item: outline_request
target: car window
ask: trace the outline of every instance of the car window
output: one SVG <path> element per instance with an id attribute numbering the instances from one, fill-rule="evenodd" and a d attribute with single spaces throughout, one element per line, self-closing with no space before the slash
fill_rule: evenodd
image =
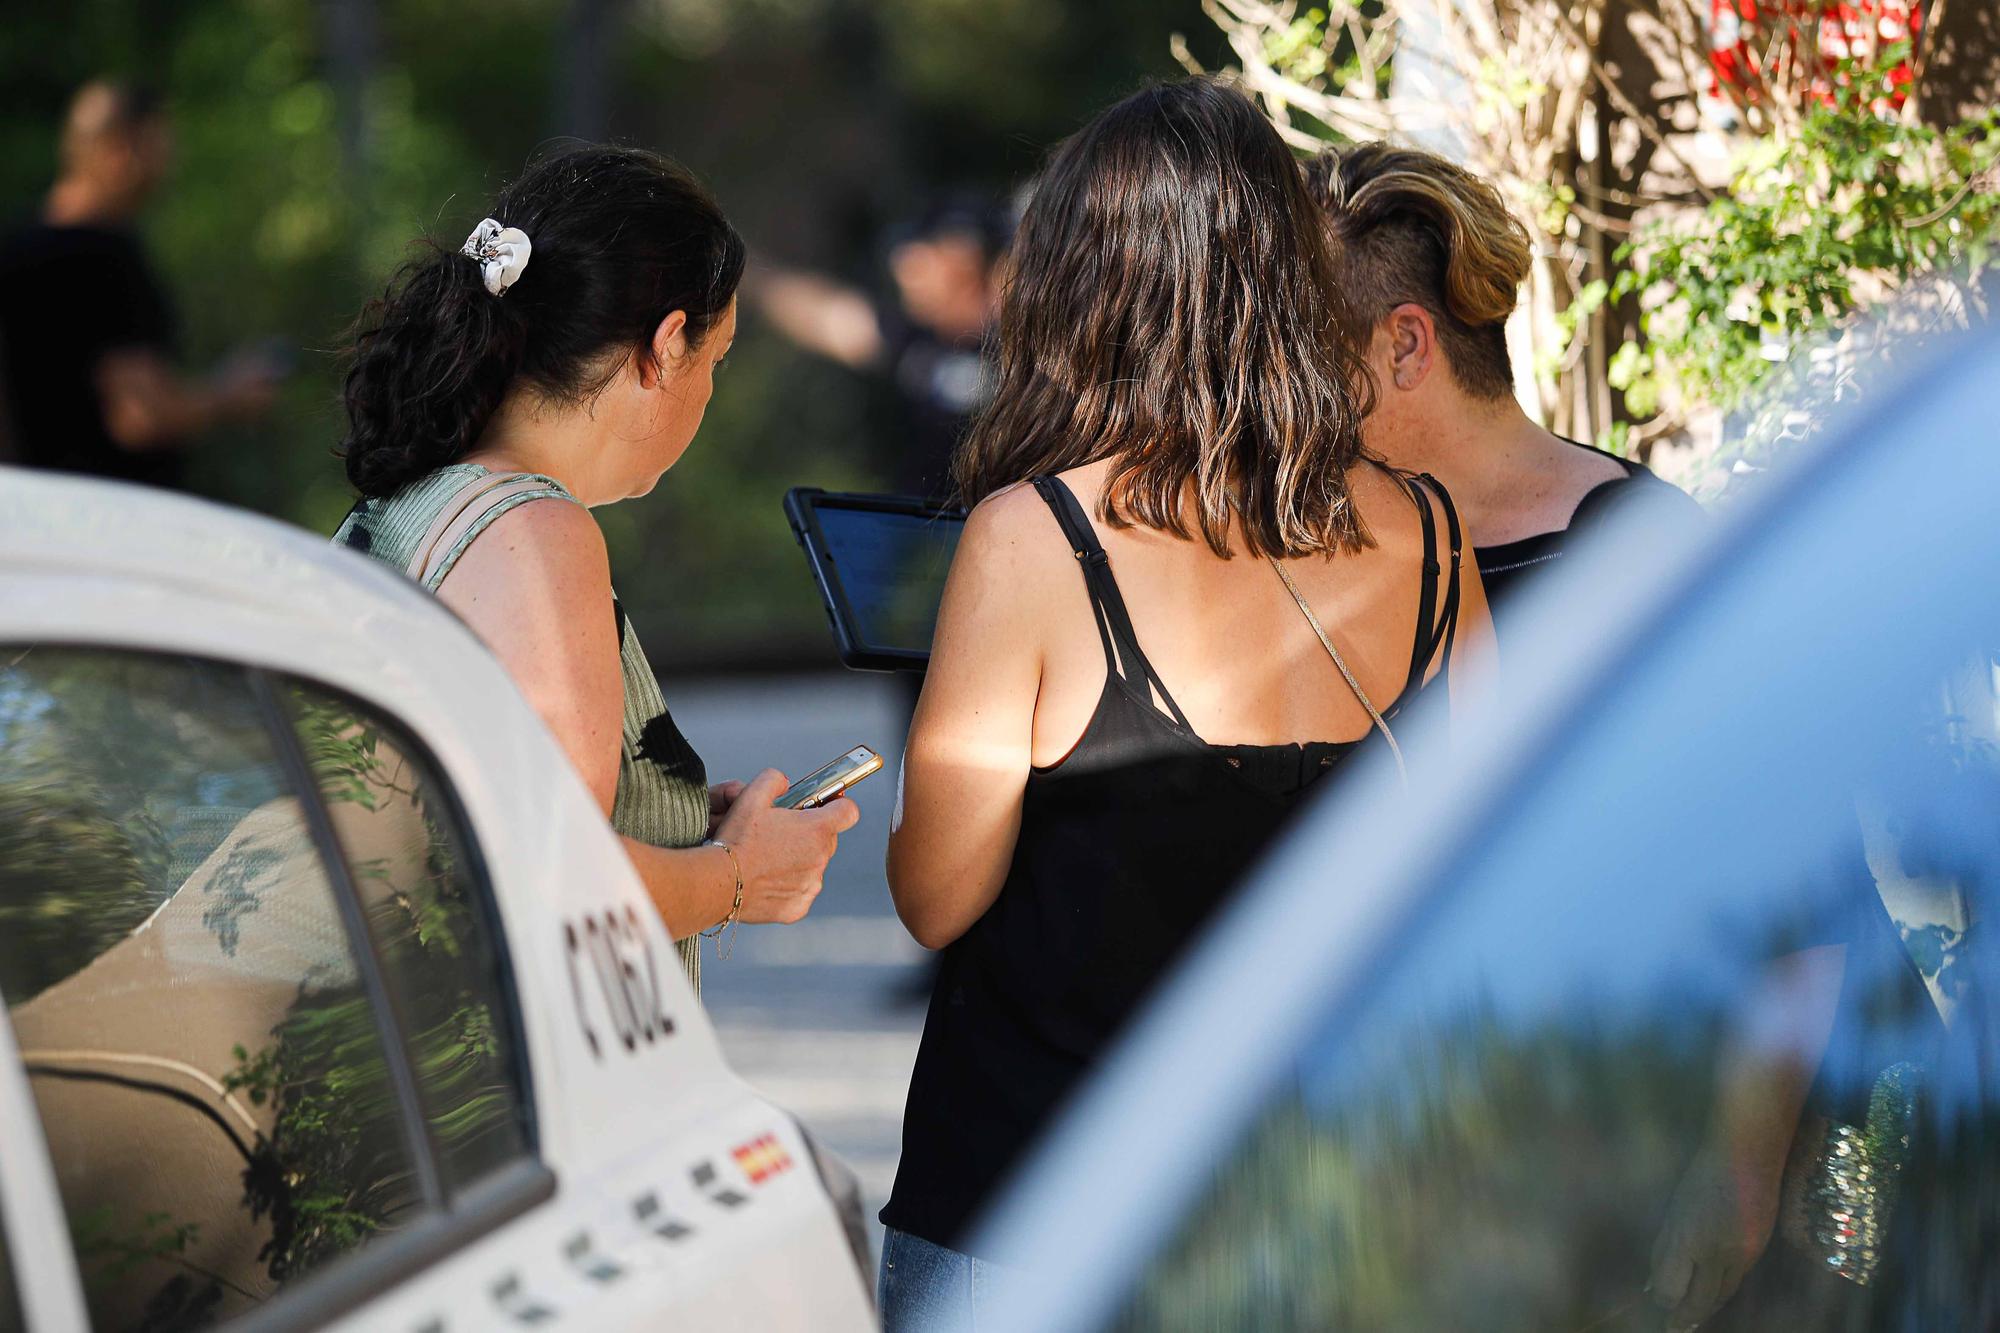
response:
<path id="1" fill-rule="evenodd" d="M 1967 641 L 1937 674 L 1882 687 L 1883 714 L 1845 719 L 1826 755 L 1784 754 L 1758 742 L 1759 724 L 1718 699 L 1700 725 L 1602 722 L 1601 754 L 1629 756 L 1625 769 L 1592 768 L 1589 788 L 1560 784 L 1473 850 L 1464 870 L 1372 966 L 1361 1001 L 1327 1009 L 1244 1135 L 1198 1166 L 1208 1183 L 1126 1302 L 1119 1325 L 1149 1328 L 1589 1329 L 1983 1327 L 1994 1315 L 1987 1257 L 2000 1215 L 2000 1089 L 1992 1081 L 1996 985 L 1980 907 L 2000 881 L 2000 736 L 1991 642 Z"/>
<path id="2" fill-rule="evenodd" d="M 0 1227 L 0 1333 L 24 1333 L 25 1323 L 21 1309 L 4 1227 Z"/>
<path id="3" fill-rule="evenodd" d="M 501 951 L 486 886 L 448 789 L 403 729 L 362 706 L 304 684 L 292 683 L 285 694 L 371 931 L 384 980 L 401 1017 L 418 1088 L 444 1185 L 455 1190 L 528 1155 L 530 1125 L 519 1046 L 503 978 Z M 372 1107 L 386 1134 L 393 1106 Z"/>
<path id="4" fill-rule="evenodd" d="M 251 673 L 215 663 L 101 650 L 0 647 L 0 988 L 36 1101 L 95 1329 L 201 1328 L 268 1303 L 292 1283 L 412 1221 L 424 1210 L 423 1161 L 393 1111 L 397 1099 L 380 1015 L 369 1002 L 349 920 L 316 848 L 312 813 L 285 759 L 275 699 Z"/>

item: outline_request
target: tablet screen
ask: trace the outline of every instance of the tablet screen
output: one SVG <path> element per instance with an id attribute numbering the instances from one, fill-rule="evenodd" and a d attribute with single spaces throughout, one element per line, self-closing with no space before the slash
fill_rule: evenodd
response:
<path id="1" fill-rule="evenodd" d="M 852 618 L 852 630 L 861 641 L 873 649 L 928 654 L 945 579 L 963 524 L 963 518 L 942 514 L 913 514 L 821 504 L 814 507 L 819 529 Z"/>

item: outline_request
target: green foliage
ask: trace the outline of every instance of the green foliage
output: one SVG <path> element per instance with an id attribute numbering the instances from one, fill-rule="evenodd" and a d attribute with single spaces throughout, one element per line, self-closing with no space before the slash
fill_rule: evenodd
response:
<path id="1" fill-rule="evenodd" d="M 1394 1049 L 1344 1060 L 1322 1088 L 1305 1072 L 1215 1173 L 1203 1203 L 1188 1212 L 1185 1230 L 1153 1267 L 1119 1327 L 1176 1332 L 1219 1328 L 1556 1329 L 1635 1326 L 1610 1315 L 1632 1312 L 1657 1218 L 1697 1137 L 1708 1098 L 1707 1037 L 1652 1024 L 1616 1032 L 1579 1020 L 1516 1032 L 1485 1016 L 1468 1014 L 1461 1020 L 1397 1032 Z"/>
<path id="2" fill-rule="evenodd" d="M 241 816 L 276 793 L 275 770 L 259 721 L 236 674 L 170 660 L 46 649 L 24 652 L 0 666 L 0 975 L 8 979 L 8 1002 L 17 1004 L 83 967 L 138 926 L 222 843 Z M 216 920 L 226 926 L 246 904 L 238 903 Z"/>
<path id="3" fill-rule="evenodd" d="M 1313 7 L 1295 18 L 1284 28 L 1267 36 L 1264 53 L 1275 69 L 1302 84 L 1315 85 L 1336 71 L 1328 48 L 1330 44 L 1326 11 Z"/>
<path id="4" fill-rule="evenodd" d="M 1578 293 L 1571 305 L 1556 315 L 1556 339 L 1538 353 L 1536 372 L 1541 377 L 1553 377 L 1559 373 L 1572 350 L 1580 327 L 1603 306 L 1610 289 L 1609 283 L 1600 279 L 1586 284 Z"/>
<path id="5" fill-rule="evenodd" d="M 409 795 L 390 780 L 379 756 L 380 732 L 359 722 L 345 705 L 309 691 L 295 690 L 290 693 L 297 728 L 307 763 L 320 781 L 322 794 L 330 803 L 352 803 L 371 811 L 376 808 L 378 792 Z"/>
<path id="6" fill-rule="evenodd" d="M 229 968 L 271 966 L 253 932 L 315 933 L 318 960 L 300 967 L 290 1004 L 268 1031 L 236 1043 L 219 1083 L 264 1113 L 241 1178 L 242 1208 L 271 1227 L 259 1260 L 276 1283 L 310 1271 L 398 1222 L 420 1203 L 378 1014 L 347 959 L 324 879 L 277 770 L 266 719 L 240 671 L 167 658 L 66 650 L 31 650 L 0 662 L 0 982 L 16 1005 L 124 945 L 161 906 L 186 890 L 218 952 L 163 981 L 159 999 L 175 1004 L 175 988 L 229 987 Z M 498 968 L 449 820 L 424 806 L 431 785 L 394 737 L 342 703 L 301 687 L 288 692 L 301 741 L 328 800 L 337 836 L 371 854 L 356 867 L 362 910 L 391 989 L 448 1181 L 466 1183 L 524 1150 L 512 1049 L 499 1007 Z M 229 1282 L 190 1263 L 193 1226 L 133 1210 L 85 1216 L 76 1224 L 87 1280 L 130 1294 L 144 1267 L 148 1329 L 191 1328 L 210 1315 Z"/>
<path id="7" fill-rule="evenodd" d="M 9 1000 L 28 999 L 74 970 L 72 959 L 93 957 L 130 930 L 136 914 L 133 905 L 144 900 L 147 882 L 131 837 L 102 811 L 101 795 L 82 781 L 57 789 L 9 778 L 0 781 L 0 849 L 8 853 L 0 867 L 0 972 L 10 980 Z"/>
<path id="8" fill-rule="evenodd" d="M 1684 404 L 1708 404 L 1740 416 L 1740 452 L 1754 455 L 1810 426 L 1801 416 L 1802 391 L 1824 378 L 1804 352 L 1831 340 L 1928 278 L 1968 288 L 1983 276 L 2000 218 L 2000 111 L 1943 129 L 1881 115 L 1868 106 L 1876 82 L 1852 66 L 1828 103 L 1810 110 L 1794 137 L 1756 142 L 1742 155 L 1729 188 L 1695 218 L 1649 225 L 1622 248 L 1613 297 L 1642 294 L 1641 339 L 1621 346 L 1610 360 L 1610 380 L 1636 418 L 1658 412 L 1668 389 Z M 1845 369 L 1823 353 L 1818 369 L 1834 375 Z"/>
<path id="9" fill-rule="evenodd" d="M 421 1093 L 448 1179 L 460 1184 L 517 1152 L 521 1141 L 510 1053 L 499 1025 L 494 963 L 447 825 L 423 804 L 428 786 L 391 737 L 347 706 L 302 687 L 287 692 L 294 717 L 345 846 L 349 836 L 343 806 L 368 823 L 370 846 L 389 847 L 390 854 L 359 862 L 357 880 L 375 949 L 396 998 Z M 332 986 L 309 981 L 269 1044 L 253 1052 L 239 1045 L 222 1083 L 273 1109 L 273 1131 L 257 1142 L 245 1181 L 245 1202 L 255 1216 L 270 1216 L 274 1232 L 262 1256 L 274 1282 L 305 1272 L 362 1243 L 417 1205 L 399 1103 L 380 1042 L 378 1016 L 357 981 Z"/>
<path id="10" fill-rule="evenodd" d="M 257 1139 L 244 1174 L 245 1203 L 254 1217 L 270 1217 L 272 1235 L 259 1256 L 273 1282 L 284 1282 L 360 1245 L 415 1204 L 406 1146 L 400 1133 L 397 1104 L 370 1005 L 357 984 L 328 989 L 306 988 L 274 1035 L 274 1043 L 253 1053 L 240 1045 L 234 1049 L 238 1065 L 222 1074 L 224 1088 L 243 1092 L 254 1105 L 275 1107 L 272 1132 Z"/>
<path id="11" fill-rule="evenodd" d="M 118 1282 L 148 1260 L 172 1260 L 183 1254 L 199 1236 L 199 1226 L 193 1223 L 175 1223 L 166 1212 L 149 1212 L 127 1231 L 118 1229 L 118 1218 L 111 1205 L 103 1205 L 76 1218 L 71 1225 L 72 1240 L 81 1266 L 88 1272 L 92 1282 Z"/>
<path id="12" fill-rule="evenodd" d="M 1393 61 L 1385 53 L 1377 64 L 1369 65 L 1356 41 L 1357 28 L 1350 21 L 1358 8 L 1372 21 L 1378 7 L 1342 5 L 1335 13 L 1318 6 L 1309 7 L 1281 25 L 1274 23 L 1262 32 L 1263 56 L 1275 73 L 1296 85 L 1319 92 L 1339 91 L 1349 96 L 1365 96 L 1370 87 L 1377 98 L 1390 92 Z M 1266 105 L 1288 117 L 1306 122 L 1316 136 L 1335 143 L 1346 137 L 1312 115 L 1310 109 L 1292 105 L 1277 91 L 1265 92 Z"/>
<path id="13" fill-rule="evenodd" d="M 174 1333 L 213 1326 L 216 1308 L 223 1299 L 223 1280 L 186 1260 L 187 1251 L 200 1241 L 199 1224 L 177 1222 L 169 1213 L 150 1210 L 134 1221 L 105 1204 L 70 1219 L 71 1238 L 83 1282 L 93 1302 L 165 1264 L 171 1275 L 151 1293 L 142 1314 L 129 1327 L 133 1333 Z"/>
<path id="14" fill-rule="evenodd" d="M 0 61 L 0 210 L 12 218 L 33 210 L 53 175 L 56 121 L 73 88 L 99 72 L 140 76 L 163 87 L 176 114 L 179 169 L 145 220 L 146 237 L 183 314 L 185 361 L 197 370 L 243 341 L 271 336 L 303 350 L 298 373 L 267 422 L 218 434 L 196 457 L 195 486 L 204 493 L 331 534 L 353 499 L 338 463 L 341 334 L 423 235 L 455 246 L 529 155 L 580 128 L 564 120 L 565 0 L 376 0 L 379 42 L 364 94 L 365 133 L 351 153 L 329 33 L 331 7 L 308 0 L 83 0 L 11 12 Z M 811 264 L 881 291 L 880 236 L 938 188 L 983 187 L 1002 195 L 1034 170 L 1046 146 L 1147 75 L 1172 76 L 1166 36 L 1179 28 L 1212 64 L 1221 42 L 1191 0 L 665 0 L 609 7 L 616 25 L 600 83 L 610 137 L 662 148 L 702 173 L 753 244 L 753 260 Z M 650 500 L 603 511 L 618 588 L 656 663 L 667 670 L 759 658 L 832 663 L 821 611 L 778 507 L 788 485 L 881 488 L 893 473 L 899 423 L 869 380 L 793 353 L 748 312 L 698 444 Z"/>

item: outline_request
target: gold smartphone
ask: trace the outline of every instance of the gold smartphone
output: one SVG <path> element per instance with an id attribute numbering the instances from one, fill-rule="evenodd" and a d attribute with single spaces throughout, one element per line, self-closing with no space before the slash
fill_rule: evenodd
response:
<path id="1" fill-rule="evenodd" d="M 883 763 L 881 756 L 864 745 L 857 745 L 835 760 L 794 783 L 773 802 L 775 806 L 792 809 L 812 809 L 836 799 L 857 783 L 880 769 Z"/>

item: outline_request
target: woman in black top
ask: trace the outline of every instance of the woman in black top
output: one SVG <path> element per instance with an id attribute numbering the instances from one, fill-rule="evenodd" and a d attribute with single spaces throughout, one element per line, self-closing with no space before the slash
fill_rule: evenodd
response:
<path id="1" fill-rule="evenodd" d="M 1363 432 L 1368 446 L 1399 466 L 1436 475 L 1457 500 L 1489 598 L 1501 620 L 1516 586 L 1562 558 L 1573 537 L 1630 503 L 1660 505 L 1692 523 L 1702 512 L 1689 498 L 1641 465 L 1559 437 L 1533 421 L 1516 402 L 1504 329 L 1532 263 L 1529 236 L 1488 182 L 1435 155 L 1382 143 L 1323 152 L 1306 166 L 1308 178 L 1336 233 L 1336 284 L 1358 326 L 1369 331 L 1368 360 L 1380 392 Z"/>
<path id="2" fill-rule="evenodd" d="M 909 744 L 888 872 L 900 916 L 920 941 L 945 953 L 911 1087 L 899 1177 L 887 1208 L 882 1299 L 888 1327 L 964 1323 L 984 1279 L 965 1247 L 978 1212 L 1101 1051 L 1305 793 L 1429 685 L 1461 696 L 1491 633 L 1483 595 L 1444 488 L 1369 460 L 1357 437 L 1366 377 L 1334 314 L 1328 243 L 1299 169 L 1269 124 L 1233 89 L 1196 81 L 1147 90 L 1104 113 L 1057 152 L 1021 225 L 1000 317 L 998 392 L 961 451 L 958 477 L 974 508 L 955 559 Z M 1355 681 L 1345 681 L 1302 608 L 1309 607 Z"/>
<path id="3" fill-rule="evenodd" d="M 1363 431 L 1370 445 L 1401 465 L 1437 474 L 1458 500 L 1486 589 L 1504 625 L 1514 589 L 1565 556 L 1573 539 L 1622 509 L 1651 505 L 1678 522 L 1700 523 L 1700 507 L 1642 466 L 1555 436 L 1528 418 L 1514 399 L 1504 328 L 1530 264 L 1529 239 L 1489 184 L 1452 163 L 1420 151 L 1372 143 L 1323 153 L 1306 166 L 1308 179 L 1334 226 L 1339 291 L 1370 340 L 1368 359 L 1381 393 Z M 1879 1021 L 1887 1005 L 1920 1013 L 1924 1001 L 1878 888 L 1857 848 L 1841 866 L 1811 872 L 1831 879 L 1825 900 L 1838 906 L 1810 924 L 1794 947 L 1773 953 L 1746 1008 L 1746 1032 L 1733 1034 L 1719 1058 L 1715 1111 L 1665 1213 L 1647 1268 L 1649 1299 L 1667 1312 L 1668 1327 L 1693 1327 L 1719 1317 L 1730 1327 L 1820 1326 L 1806 1311 L 1837 1308 L 1857 1287 L 1827 1267 L 1829 1256 L 1771 1244 L 1783 1194 L 1796 1192 L 1829 1122 L 1853 1126 L 1868 1119 L 1868 1084 L 1897 1058 L 1869 1040 L 1863 1013 Z M 1863 989 L 1901 972 L 1901 988 Z"/>

